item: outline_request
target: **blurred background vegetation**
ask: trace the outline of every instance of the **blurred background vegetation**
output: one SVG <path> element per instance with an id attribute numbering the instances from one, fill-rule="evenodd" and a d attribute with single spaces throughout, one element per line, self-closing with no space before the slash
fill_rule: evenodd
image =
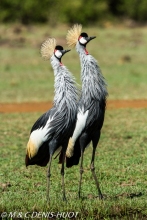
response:
<path id="1" fill-rule="evenodd" d="M 52 69 L 49 64 L 45 64 L 40 55 L 40 48 L 43 41 L 50 37 L 55 37 L 58 43 L 66 47 L 66 34 L 70 26 L 75 23 L 81 23 L 83 26 L 83 31 L 87 32 L 90 36 L 96 36 L 96 39 L 87 46 L 89 51 L 99 62 L 102 72 L 108 83 L 109 99 L 147 99 L 147 73 L 146 75 L 147 64 L 146 60 L 147 54 L 147 7 L 146 0 L 71 0 L 20 0 L 0 0 L 0 58 L 1 62 L 0 69 L 0 102 L 35 102 L 53 100 L 54 94 L 54 78 Z M 75 76 L 77 82 L 81 85 L 80 74 L 80 64 L 78 56 L 75 50 L 71 50 L 67 57 L 63 57 L 63 62 Z"/>
<path id="2" fill-rule="evenodd" d="M 147 21 L 147 4 L 146 0 L 92 0 L 88 1 L 82 0 L 67 1 L 63 0 L 21 0 L 1 0 L 0 7 L 0 22 L 20 22 L 24 24 L 37 23 L 43 23 L 48 22 L 53 25 L 54 25 L 60 22 L 63 23 L 67 23 L 71 24 L 72 23 L 79 22 L 85 25 L 98 22 L 105 20 L 119 18 L 119 19 L 126 18 L 132 19 L 136 21 L 143 22 Z"/>

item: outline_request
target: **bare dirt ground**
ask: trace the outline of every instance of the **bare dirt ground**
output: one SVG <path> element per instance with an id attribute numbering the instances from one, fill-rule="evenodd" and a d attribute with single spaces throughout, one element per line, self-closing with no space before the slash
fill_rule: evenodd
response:
<path id="1" fill-rule="evenodd" d="M 33 103 L 0 103 L 0 113 L 6 113 L 23 112 L 44 112 L 51 108 L 52 106 L 52 102 L 41 102 L 35 103 L 35 102 Z M 129 108 L 147 108 L 147 100 L 108 100 L 107 103 L 107 109 L 112 109 Z"/>

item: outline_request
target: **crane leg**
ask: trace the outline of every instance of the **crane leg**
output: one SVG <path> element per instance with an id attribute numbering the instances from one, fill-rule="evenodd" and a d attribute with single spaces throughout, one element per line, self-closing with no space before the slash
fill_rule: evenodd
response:
<path id="1" fill-rule="evenodd" d="M 65 189 L 64 176 L 64 168 L 65 154 L 67 152 L 63 152 L 62 165 L 61 169 L 62 181 L 63 197 L 63 200 L 66 201 Z"/>
<path id="2" fill-rule="evenodd" d="M 49 163 L 48 167 L 47 176 L 47 201 L 49 201 L 49 197 L 50 185 L 50 181 L 51 171 L 50 173 L 52 159 L 52 155 L 50 155 Z"/>
<path id="3" fill-rule="evenodd" d="M 88 135 L 85 133 L 84 132 L 80 138 L 80 141 L 81 155 L 80 170 L 80 176 L 79 183 L 78 196 L 80 199 L 81 195 L 81 191 L 82 177 L 83 171 L 84 173 L 83 166 L 83 159 L 84 151 L 87 145 L 88 141 Z"/>
<path id="4" fill-rule="evenodd" d="M 80 199 L 81 195 L 81 189 L 82 177 L 83 171 L 84 173 L 83 166 L 83 153 L 84 153 L 82 149 L 81 151 L 81 157 L 80 170 L 80 176 L 79 183 L 78 196 Z"/>
<path id="5" fill-rule="evenodd" d="M 103 197 L 102 193 L 100 189 L 99 183 L 97 177 L 95 173 L 95 166 L 94 165 L 95 155 L 97 144 L 99 140 L 100 136 L 100 134 L 99 132 L 99 136 L 98 136 L 92 140 L 93 144 L 93 150 L 92 154 L 91 165 L 90 164 L 91 171 L 95 181 L 96 185 L 98 191 L 99 199 L 103 199 Z"/>

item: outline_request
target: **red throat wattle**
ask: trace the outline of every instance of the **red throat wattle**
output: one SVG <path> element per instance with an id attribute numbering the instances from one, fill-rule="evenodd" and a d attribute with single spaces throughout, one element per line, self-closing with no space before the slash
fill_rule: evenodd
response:
<path id="1" fill-rule="evenodd" d="M 88 55 L 89 54 L 87 50 L 86 49 L 85 47 L 84 51 L 85 49 L 85 54 Z"/>

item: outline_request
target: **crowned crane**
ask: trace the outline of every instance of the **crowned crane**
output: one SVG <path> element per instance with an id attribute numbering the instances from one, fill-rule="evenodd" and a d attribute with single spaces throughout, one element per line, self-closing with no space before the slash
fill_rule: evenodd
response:
<path id="1" fill-rule="evenodd" d="M 31 130 L 29 140 L 27 145 L 25 162 L 26 166 L 33 165 L 46 166 L 49 161 L 47 176 L 47 200 L 49 200 L 50 179 L 51 173 L 51 164 L 53 155 L 58 148 L 62 146 L 61 153 L 59 159 L 59 163 L 62 163 L 61 168 L 62 181 L 63 195 L 63 199 L 66 200 L 65 192 L 64 179 L 64 167 L 65 155 L 69 139 L 73 132 L 76 120 L 77 110 L 77 104 L 78 92 L 76 86 L 74 77 L 72 75 L 65 66 L 61 63 L 61 57 L 70 50 L 64 50 L 62 46 L 56 45 L 56 41 L 54 38 L 50 38 L 43 43 L 41 49 L 41 53 L 42 57 L 46 59 L 50 59 L 52 67 L 54 71 L 55 83 L 54 82 L 55 93 L 53 107 L 45 113 L 36 121 Z"/>
<path id="2" fill-rule="evenodd" d="M 81 68 L 81 73 L 82 89 L 80 99 L 78 103 L 77 118 L 76 125 L 73 134 L 69 140 L 68 147 L 66 153 L 66 166 L 70 167 L 78 164 L 81 156 L 80 169 L 80 174 L 78 195 L 80 199 L 82 177 L 83 169 L 83 156 L 85 149 L 90 143 L 92 141 L 93 148 L 91 161 L 90 166 L 96 185 L 98 192 L 99 198 L 102 199 L 104 195 L 102 195 L 97 177 L 95 173 L 95 168 L 94 164 L 96 148 L 100 139 L 101 129 L 103 125 L 104 118 L 105 112 L 107 92 L 107 86 L 98 64 L 94 57 L 90 55 L 86 48 L 87 43 L 96 37 L 89 37 L 86 32 L 81 33 L 82 29 L 82 26 L 77 24 L 70 29 L 67 34 L 67 43 L 69 47 L 75 46 L 80 58 Z"/>

